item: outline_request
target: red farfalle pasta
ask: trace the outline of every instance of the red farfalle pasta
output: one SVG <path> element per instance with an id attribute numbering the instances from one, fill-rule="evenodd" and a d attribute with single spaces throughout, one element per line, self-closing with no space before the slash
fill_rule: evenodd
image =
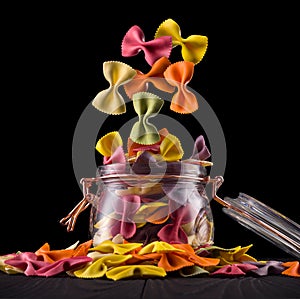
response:
<path id="1" fill-rule="evenodd" d="M 258 269 L 258 267 L 254 265 L 250 264 L 245 264 L 239 263 L 241 264 L 231 264 L 225 265 L 221 267 L 215 271 L 209 274 L 212 276 L 228 276 L 232 277 L 245 276 L 248 272 L 253 271 Z"/>
<path id="2" fill-rule="evenodd" d="M 172 36 L 163 36 L 149 41 L 145 41 L 144 33 L 140 27 L 134 24 L 127 32 L 124 37 L 122 41 L 121 48 L 121 52 L 123 57 L 131 57 L 137 55 L 140 51 L 144 51 L 145 59 L 149 65 L 153 65 L 155 61 L 162 57 L 169 57 L 172 49 Z"/>
<path id="3" fill-rule="evenodd" d="M 47 262 L 43 261 L 43 256 L 38 256 L 32 252 L 25 252 L 19 254 L 12 258 L 5 261 L 6 264 L 13 266 L 22 270 L 26 276 L 43 276 L 47 277 L 54 276 L 61 273 L 77 268 L 84 265 L 92 260 L 92 258 L 85 256 L 76 256 L 67 258 L 63 258 L 59 259 L 52 263 Z"/>
<path id="4" fill-rule="evenodd" d="M 133 219 L 136 212 L 139 209 L 141 201 L 140 196 L 136 195 L 124 195 L 118 200 L 113 203 L 114 208 L 116 215 L 119 215 L 119 219 L 115 219 L 111 229 L 111 234 L 114 236 L 120 234 L 126 239 L 131 237 L 135 234 L 136 230 L 136 225 Z"/>
<path id="5" fill-rule="evenodd" d="M 128 157 L 135 157 L 137 154 L 137 152 L 144 151 L 149 151 L 156 154 L 159 152 L 160 145 L 163 140 L 169 133 L 167 129 L 165 128 L 163 128 L 158 131 L 160 139 L 159 140 L 159 141 L 151 145 L 142 145 L 133 141 L 130 137 L 128 138 L 127 145 Z"/>
<path id="6" fill-rule="evenodd" d="M 161 240 L 170 244 L 175 243 L 188 243 L 188 239 L 187 235 L 183 229 L 182 229 L 181 225 L 191 222 L 196 218 L 197 214 L 197 208 L 193 208 L 194 201 L 191 200 L 190 203 L 181 206 L 180 204 L 173 200 L 169 200 L 169 207 L 171 212 L 169 217 L 172 219 L 172 223 L 165 225 L 157 234 L 160 239 Z"/>

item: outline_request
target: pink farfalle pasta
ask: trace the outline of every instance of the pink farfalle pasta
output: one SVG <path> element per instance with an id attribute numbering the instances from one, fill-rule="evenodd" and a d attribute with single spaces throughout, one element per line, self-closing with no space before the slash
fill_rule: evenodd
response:
<path id="1" fill-rule="evenodd" d="M 39 256 L 32 252 L 24 252 L 14 256 L 14 257 L 5 261 L 5 263 L 19 269 L 23 271 L 26 276 L 43 276 L 47 277 L 54 276 L 79 267 L 84 265 L 87 263 L 92 261 L 92 258 L 85 256 L 75 256 L 67 258 L 62 258 L 50 263 L 43 261 L 43 257 Z"/>
<path id="2" fill-rule="evenodd" d="M 23 272 L 26 276 L 30 276 L 37 275 L 37 270 L 52 264 L 44 261 L 42 256 L 37 256 L 35 253 L 31 252 L 22 252 L 9 259 L 5 260 L 5 264 L 12 266 L 19 269 L 23 271 Z"/>
<path id="3" fill-rule="evenodd" d="M 92 261 L 92 258 L 91 258 L 87 256 L 74 256 L 74 257 L 62 259 L 55 262 L 49 265 L 44 266 L 36 270 L 36 271 L 34 275 L 39 276 L 49 277 L 59 275 L 57 274 L 65 273 L 68 271 L 72 271 L 73 269 L 77 269 L 83 266 Z"/>
<path id="4" fill-rule="evenodd" d="M 257 266 L 257 269 L 251 270 L 251 273 L 258 276 L 277 275 L 281 274 L 286 268 L 281 264 L 284 262 L 272 260 L 262 262 L 248 261 L 242 262 L 245 264 L 249 264 Z"/>
<path id="5" fill-rule="evenodd" d="M 211 154 L 207 146 L 206 145 L 205 140 L 203 135 L 201 135 L 197 137 L 195 141 L 192 154 L 190 158 L 190 159 L 201 160 L 199 161 L 207 160 L 211 155 Z"/>
<path id="6" fill-rule="evenodd" d="M 10 265 L 6 263 L 5 262 L 5 261 L 15 257 L 18 254 L 16 253 L 10 253 L 12 254 L 7 254 L 0 256 L 0 271 L 1 271 L 8 274 L 13 274 L 22 273 L 25 272 L 21 269 Z"/>
<path id="7" fill-rule="evenodd" d="M 169 203 L 170 215 L 171 220 L 172 218 L 172 223 L 165 225 L 158 233 L 158 237 L 163 241 L 171 244 L 175 243 L 188 243 L 188 237 L 184 230 L 183 230 L 181 226 L 187 223 L 192 222 L 196 217 L 199 210 L 193 207 L 192 203 L 187 203 L 184 205 L 179 204 L 172 200 Z"/>
<path id="8" fill-rule="evenodd" d="M 236 263 L 238 264 L 231 264 L 225 265 L 219 268 L 210 274 L 212 276 L 225 276 L 234 277 L 245 276 L 248 272 L 253 271 L 258 269 L 258 267 L 254 265 L 250 264 L 242 264 Z"/>
<path id="9" fill-rule="evenodd" d="M 136 225 L 133 219 L 136 212 L 139 209 L 141 201 L 140 197 L 137 195 L 125 195 L 120 197 L 120 198 L 117 202 L 113 202 L 113 207 L 114 205 L 115 212 L 119 217 L 115 220 L 115 224 L 112 226 L 111 231 L 112 236 L 120 234 L 126 239 L 131 237 L 135 234 L 136 230 Z"/>
<path id="10" fill-rule="evenodd" d="M 123 147 L 123 141 L 121 135 L 116 130 L 105 135 L 98 140 L 96 144 L 95 148 L 103 157 L 103 163 L 104 165 L 116 163 L 126 163 L 126 159 Z"/>
<path id="11" fill-rule="evenodd" d="M 164 57 L 169 57 L 172 49 L 172 36 L 164 36 L 147 41 L 145 41 L 145 36 L 143 30 L 137 25 L 133 25 L 127 32 L 122 40 L 121 49 L 122 56 L 127 57 L 131 57 L 136 55 L 143 50 L 145 59 L 149 65 L 153 65 L 159 58 Z"/>

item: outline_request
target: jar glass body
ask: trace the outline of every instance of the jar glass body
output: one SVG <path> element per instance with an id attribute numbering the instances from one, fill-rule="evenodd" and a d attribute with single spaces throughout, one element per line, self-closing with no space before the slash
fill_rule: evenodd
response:
<path id="1" fill-rule="evenodd" d="M 161 164 L 145 165 L 133 170 L 129 164 L 112 164 L 99 166 L 97 170 L 97 191 L 91 203 L 92 207 L 90 213 L 90 232 L 94 246 L 106 240 L 122 240 L 147 244 L 154 241 L 163 241 L 169 243 L 188 243 L 194 248 L 213 244 L 214 232 L 214 223 L 210 203 L 211 199 L 208 198 L 205 191 L 207 174 L 206 168 L 200 165 L 180 162 L 171 162 Z"/>

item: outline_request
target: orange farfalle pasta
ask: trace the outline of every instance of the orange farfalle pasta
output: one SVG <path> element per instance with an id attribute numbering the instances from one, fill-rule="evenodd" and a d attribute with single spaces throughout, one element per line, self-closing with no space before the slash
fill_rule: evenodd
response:
<path id="1" fill-rule="evenodd" d="M 192 63 L 197 64 L 202 60 L 207 50 L 208 44 L 208 40 L 207 36 L 199 35 L 191 35 L 185 39 L 181 35 L 181 29 L 175 21 L 171 19 L 168 19 L 162 23 L 158 28 L 155 35 L 155 39 L 164 36 L 172 36 L 172 44 L 173 48 L 177 46 L 181 46 L 181 51 L 183 59 Z"/>
<path id="2" fill-rule="evenodd" d="M 166 242 L 160 241 L 155 241 L 143 247 L 137 254 L 132 254 L 132 259 L 130 259 L 125 263 L 130 264 L 153 263 L 162 268 L 167 272 L 175 271 L 186 267 L 190 267 L 196 265 L 203 267 L 208 267 L 217 265 L 219 263 L 219 259 L 215 258 L 210 258 L 200 257 L 195 254 L 192 248 L 189 244 L 170 244 Z"/>
<path id="3" fill-rule="evenodd" d="M 94 107 L 102 112 L 109 114 L 116 115 L 122 114 L 126 112 L 126 107 L 125 102 L 123 97 L 119 91 L 120 86 L 121 86 L 132 80 L 136 73 L 134 69 L 128 65 L 122 62 L 116 61 L 108 61 L 103 63 L 103 71 L 105 79 L 109 82 L 110 86 L 106 89 L 99 92 L 95 97 L 92 102 L 92 104 Z"/>
<path id="4" fill-rule="evenodd" d="M 198 109 L 198 103 L 196 95 L 188 89 L 187 85 L 191 80 L 193 76 L 194 70 L 194 65 L 192 62 L 184 61 L 181 61 L 174 63 L 169 66 L 164 73 L 165 78 L 169 84 L 174 86 L 178 89 L 174 94 L 171 101 L 170 109 L 175 112 L 183 114 L 187 114 L 192 113 Z"/>
<path id="5" fill-rule="evenodd" d="M 132 98 L 133 94 L 139 92 L 144 92 L 148 90 L 149 83 L 153 84 L 157 89 L 170 93 L 174 92 L 174 87 L 169 84 L 164 78 L 163 73 L 171 63 L 167 57 L 162 57 L 156 61 L 152 66 L 151 70 L 145 74 L 138 70 L 136 70 L 137 74 L 133 79 L 124 85 L 125 92 L 129 98 Z"/>
<path id="6" fill-rule="evenodd" d="M 130 259 L 126 262 L 129 264 L 134 264 L 151 263 L 158 266 L 162 268 L 167 272 L 170 272 L 178 270 L 187 267 L 193 266 L 194 264 L 193 262 L 189 261 L 185 258 L 175 254 L 176 250 L 175 251 L 147 253 L 143 255 L 135 254 L 132 255 L 132 259 Z"/>
<path id="7" fill-rule="evenodd" d="M 300 266 L 299 261 L 290 261 L 280 264 L 283 266 L 288 268 L 281 273 L 281 274 L 294 277 L 300 277 Z"/>
<path id="8" fill-rule="evenodd" d="M 203 267 L 206 267 L 215 266 L 219 264 L 220 260 L 219 258 L 203 257 L 198 256 L 190 244 L 173 244 L 173 245 L 175 248 L 184 250 L 184 252 L 177 253 L 178 255 L 185 256 L 188 260 L 192 262 L 196 265 Z"/>
<path id="9" fill-rule="evenodd" d="M 88 251 L 92 244 L 92 240 L 89 240 L 79 245 L 74 249 L 51 250 L 50 247 L 49 243 L 46 243 L 38 249 L 35 253 L 38 256 L 42 256 L 44 261 L 49 263 L 53 263 L 60 260 L 73 257 L 80 256 L 86 256 L 88 252 Z"/>

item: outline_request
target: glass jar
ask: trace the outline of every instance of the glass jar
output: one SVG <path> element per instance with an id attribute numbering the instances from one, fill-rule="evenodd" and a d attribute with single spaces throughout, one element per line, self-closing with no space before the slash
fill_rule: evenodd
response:
<path id="1" fill-rule="evenodd" d="M 111 164 L 99 166 L 97 170 L 97 175 L 95 179 L 82 179 L 82 183 L 91 204 L 89 231 L 93 240 L 94 246 L 106 240 L 125 240 L 129 242 L 138 242 L 144 245 L 154 241 L 162 241 L 170 243 L 188 243 L 194 248 L 205 245 L 213 245 L 214 231 L 214 222 L 209 199 L 206 194 L 205 187 L 209 180 L 206 169 L 202 165 L 185 162 L 163 162 L 161 163 L 139 165 L 139 169 L 133 169 L 130 164 Z M 91 194 L 89 189 L 94 181 L 97 186 L 95 194 Z"/>

